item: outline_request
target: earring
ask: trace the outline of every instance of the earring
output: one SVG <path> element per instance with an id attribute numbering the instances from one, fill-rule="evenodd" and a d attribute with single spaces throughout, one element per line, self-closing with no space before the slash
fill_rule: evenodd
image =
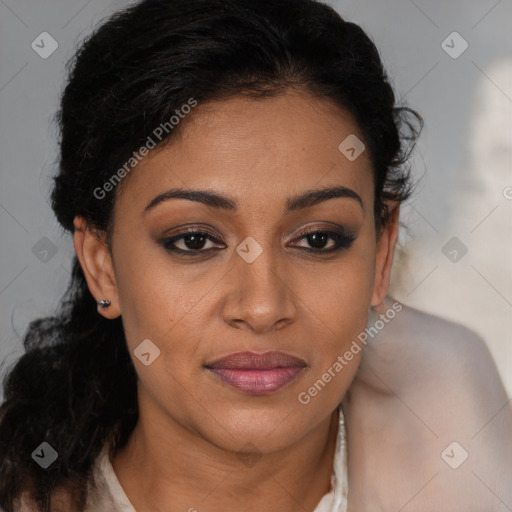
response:
<path id="1" fill-rule="evenodd" d="M 99 306 L 103 309 L 104 309 L 108 308 L 111 304 L 112 303 L 108 300 L 102 300 L 97 302 Z"/>

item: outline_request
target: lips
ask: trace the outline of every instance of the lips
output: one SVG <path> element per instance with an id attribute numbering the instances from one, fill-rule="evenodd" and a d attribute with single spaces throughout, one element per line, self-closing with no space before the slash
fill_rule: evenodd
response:
<path id="1" fill-rule="evenodd" d="M 277 351 L 264 352 L 266 353 L 242 352 L 234 353 L 204 365 L 206 369 L 227 384 L 245 393 L 253 395 L 264 395 L 272 393 L 280 389 L 293 380 L 307 365 L 304 360 L 286 353 Z"/>
<path id="2" fill-rule="evenodd" d="M 305 367 L 306 363 L 301 359 L 286 353 L 278 351 L 264 352 L 266 353 L 242 352 L 234 353 L 219 359 L 205 366 L 208 368 L 219 369 L 243 369 L 268 370 L 277 368 L 298 367 Z"/>

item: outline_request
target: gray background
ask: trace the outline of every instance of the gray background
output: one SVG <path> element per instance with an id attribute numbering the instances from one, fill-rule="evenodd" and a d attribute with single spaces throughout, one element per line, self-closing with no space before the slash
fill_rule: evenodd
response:
<path id="1" fill-rule="evenodd" d="M 508 390 L 512 396 L 512 280 L 510 268 L 512 258 L 512 75 L 511 0 L 452 1 L 390 0 L 330 1 L 345 19 L 359 23 L 376 42 L 400 99 L 419 111 L 427 122 L 413 161 L 419 184 L 414 198 L 403 208 L 402 219 L 405 226 L 400 236 L 401 247 L 393 278 L 391 294 L 406 304 L 464 324 L 479 333 L 486 340 Z M 21 337 L 30 319 L 50 313 L 55 308 L 68 282 L 71 257 L 74 253 L 71 237 L 59 229 L 49 205 L 49 192 L 56 169 L 56 129 L 52 121 L 63 85 L 66 63 L 80 42 L 102 18 L 130 2 L 91 0 L 0 0 L 0 142 L 1 146 L 0 235 L 0 378 L 23 352 Z M 44 60 L 30 46 L 42 32 L 47 32 L 59 43 L 56 51 Z M 470 46 L 457 58 L 451 57 L 441 43 L 456 30 Z M 461 40 L 447 38 L 453 53 L 461 50 Z"/>

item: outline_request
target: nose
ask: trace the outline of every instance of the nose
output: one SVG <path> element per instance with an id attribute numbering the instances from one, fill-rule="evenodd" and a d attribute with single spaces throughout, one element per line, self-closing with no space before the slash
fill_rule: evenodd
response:
<path id="1" fill-rule="evenodd" d="M 297 312 L 296 303 L 297 297 L 290 282 L 290 277 L 286 275 L 285 262 L 279 261 L 279 257 L 271 249 L 263 249 L 262 253 L 250 264 L 237 254 L 234 254 L 234 267 L 229 273 L 229 287 L 224 301 L 222 314 L 225 322 L 229 325 L 241 329 L 246 329 L 259 334 L 271 333 L 293 322 Z"/>

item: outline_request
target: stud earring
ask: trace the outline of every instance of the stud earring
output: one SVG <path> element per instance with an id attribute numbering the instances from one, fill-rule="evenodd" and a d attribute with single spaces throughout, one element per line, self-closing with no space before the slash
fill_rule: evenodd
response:
<path id="1" fill-rule="evenodd" d="M 111 304 L 112 303 L 108 300 L 102 300 L 97 302 L 99 306 L 103 309 L 104 309 L 108 308 Z"/>

